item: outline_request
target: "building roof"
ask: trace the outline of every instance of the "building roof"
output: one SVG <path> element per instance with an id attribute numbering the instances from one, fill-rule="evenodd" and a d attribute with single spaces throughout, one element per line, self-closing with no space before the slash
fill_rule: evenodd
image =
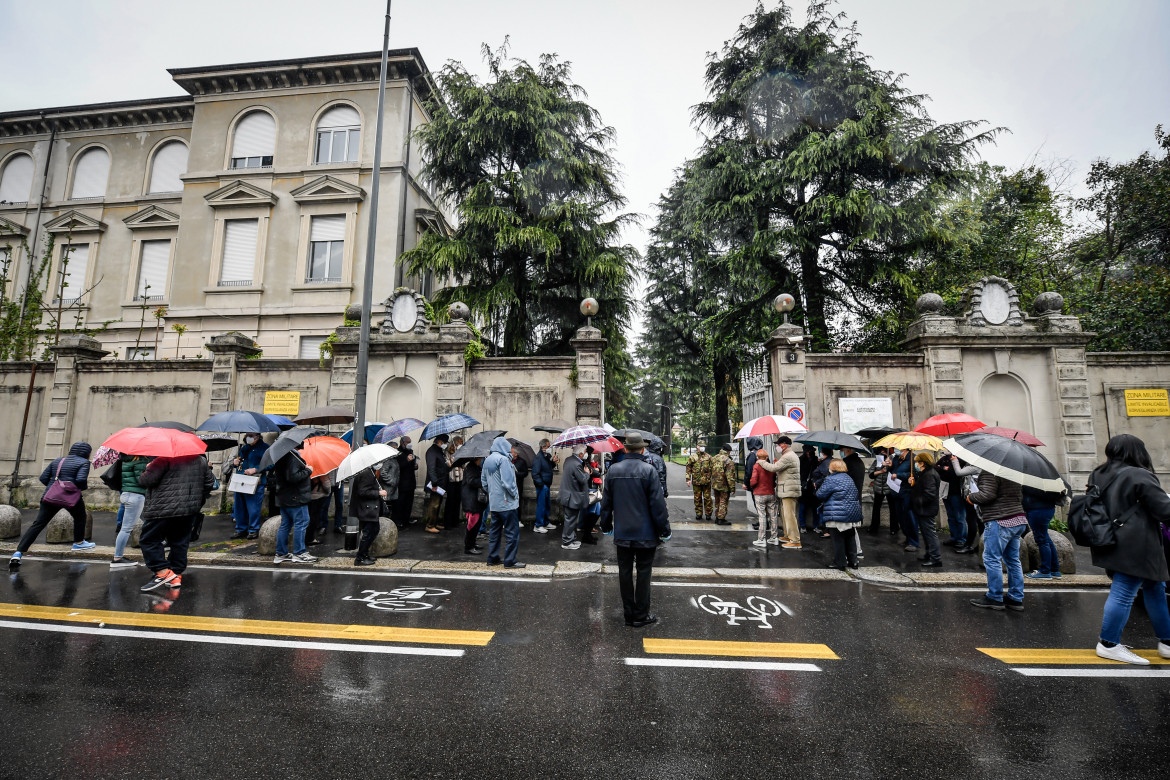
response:
<path id="1" fill-rule="evenodd" d="M 193 117 L 194 101 L 189 95 L 179 96 L 20 110 L 0 113 L 0 137 L 7 137 L 48 133 L 53 125 L 59 130 L 75 130 L 130 126 L 176 122 L 190 122 Z"/>

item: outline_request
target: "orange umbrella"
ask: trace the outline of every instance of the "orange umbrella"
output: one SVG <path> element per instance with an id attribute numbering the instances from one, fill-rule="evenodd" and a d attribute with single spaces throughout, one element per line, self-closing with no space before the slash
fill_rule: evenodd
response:
<path id="1" fill-rule="evenodd" d="M 338 438 L 327 436 L 315 436 L 305 440 L 302 446 L 302 454 L 306 462 L 312 468 L 312 478 L 319 477 L 337 469 L 346 456 L 350 454 L 350 448 L 347 443 Z"/>

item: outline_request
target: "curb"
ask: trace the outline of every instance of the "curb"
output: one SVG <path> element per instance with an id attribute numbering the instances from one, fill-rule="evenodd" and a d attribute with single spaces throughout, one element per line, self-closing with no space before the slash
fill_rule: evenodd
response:
<path id="1" fill-rule="evenodd" d="M 835 569 L 783 568 L 716 568 L 655 566 L 654 576 L 665 578 L 742 580 L 746 578 L 794 581 L 839 581 L 907 588 L 941 588 L 982 586 L 986 581 L 984 574 L 977 572 L 899 572 L 889 567 L 873 566 L 842 572 Z M 402 558 L 380 558 L 374 566 L 355 568 L 348 557 L 330 556 L 321 558 L 313 567 L 330 570 L 427 573 L 444 574 L 488 574 L 514 577 L 565 578 L 597 575 L 614 576 L 619 572 L 615 564 L 580 561 L 558 561 L 554 564 L 529 564 L 523 569 L 509 569 L 476 561 L 430 561 Z M 266 557 L 194 551 L 188 557 L 190 564 L 273 570 L 279 568 Z M 34 544 L 27 555 L 65 560 L 108 562 L 113 556 L 113 547 L 99 546 L 91 550 L 75 552 L 63 545 L 42 544 Z M 1028 580 L 1028 587 L 1049 589 L 1097 587 L 1108 588 L 1111 580 L 1103 575 L 1083 575 L 1071 574 L 1056 580 Z M 16 549 L 15 541 L 0 542 L 0 556 L 9 554 Z M 127 557 L 140 562 L 141 555 Z"/>

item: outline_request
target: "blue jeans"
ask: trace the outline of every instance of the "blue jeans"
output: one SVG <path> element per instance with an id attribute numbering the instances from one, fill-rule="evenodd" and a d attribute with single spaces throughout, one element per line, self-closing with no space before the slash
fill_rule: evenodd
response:
<path id="1" fill-rule="evenodd" d="M 288 555 L 289 532 L 292 531 L 293 541 L 293 554 L 299 555 L 306 552 L 306 533 L 309 522 L 308 506 L 303 505 L 295 507 L 280 507 L 281 522 L 278 530 L 276 542 L 276 555 Z"/>
<path id="2" fill-rule="evenodd" d="M 500 553 L 501 531 L 505 539 L 505 547 L 503 560 L 506 565 L 513 565 L 517 559 L 519 535 L 519 514 L 518 509 L 493 512 L 493 520 L 489 533 L 489 541 L 488 562 L 496 562 L 500 561 Z"/>
<path id="3" fill-rule="evenodd" d="M 120 533 L 123 522 L 125 511 L 124 505 L 120 504 L 118 512 L 116 518 L 116 533 Z"/>
<path id="4" fill-rule="evenodd" d="M 1038 547 L 1040 558 L 1039 574 L 1051 574 L 1059 571 L 1059 561 L 1056 548 L 1050 537 L 1048 530 L 1049 523 L 1054 516 L 1055 508 L 1051 507 L 1043 509 L 1028 511 L 1027 518 Z"/>
<path id="5" fill-rule="evenodd" d="M 1001 603 L 1004 599 L 1003 586 L 1003 563 L 1007 563 L 1008 583 L 1008 597 L 1017 602 L 1022 602 L 1024 593 L 1024 580 L 1019 554 L 1020 541 L 1027 530 L 1028 525 L 1021 525 L 1005 528 L 995 521 L 985 523 L 983 559 L 988 583 L 987 598 Z"/>
<path id="6" fill-rule="evenodd" d="M 534 524 L 535 527 L 543 527 L 548 525 L 551 508 L 551 503 L 550 499 L 551 491 L 549 485 L 543 485 L 538 488 Z"/>
<path id="7" fill-rule="evenodd" d="M 235 529 L 237 533 L 249 532 L 256 532 L 260 531 L 265 490 L 264 485 L 258 485 L 255 493 L 251 495 L 237 492 L 233 494 L 233 515 L 235 522 Z"/>
<path id="8" fill-rule="evenodd" d="M 903 532 L 906 536 L 907 544 L 915 547 L 919 547 L 918 526 L 917 519 L 910 507 L 909 486 L 904 483 L 902 490 L 903 497 L 899 518 Z"/>
<path id="9" fill-rule="evenodd" d="M 145 502 L 145 495 L 131 492 L 122 492 L 120 496 L 120 503 L 119 514 L 122 518 L 115 542 L 114 558 L 122 558 L 133 529 L 141 515 Z"/>
<path id="10" fill-rule="evenodd" d="M 1122 632 L 1128 620 L 1132 605 L 1140 588 L 1142 592 L 1146 609 L 1154 628 L 1154 632 L 1162 642 L 1170 644 L 1170 610 L 1167 605 L 1166 592 L 1166 584 L 1119 573 L 1114 573 L 1108 598 L 1105 604 L 1103 622 L 1100 636 L 1101 640 L 1119 644 L 1121 639 Z"/>
<path id="11" fill-rule="evenodd" d="M 949 533 L 956 547 L 964 546 L 967 540 L 968 534 L 966 519 L 966 504 L 956 488 L 953 494 L 949 494 L 944 501 L 947 517 Z"/>

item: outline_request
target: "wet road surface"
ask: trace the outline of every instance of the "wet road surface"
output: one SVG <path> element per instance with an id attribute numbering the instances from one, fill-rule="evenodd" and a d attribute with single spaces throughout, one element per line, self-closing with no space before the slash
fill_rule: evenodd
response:
<path id="1" fill-rule="evenodd" d="M 1105 592 L 1029 592 L 1025 613 L 987 613 L 966 604 L 977 591 L 897 590 L 859 583 L 761 580 L 737 582 L 656 581 L 652 600 L 662 622 L 645 630 L 625 627 L 614 577 L 548 580 L 355 572 L 191 568 L 180 592 L 138 593 L 146 569 L 112 571 L 105 564 L 31 560 L 0 584 L 2 777 L 280 777 L 397 776 L 414 778 L 611 777 L 627 778 L 928 777 L 1165 778 L 1170 702 L 1170 662 L 1143 669 L 1093 662 L 1078 652 L 1093 648 Z M 1148 619 L 1136 608 L 1125 640 L 1139 648 L 1153 647 Z M 1077 650 L 1039 662 L 1018 649 Z M 1138 673 L 1135 677 L 1028 676 Z"/>

